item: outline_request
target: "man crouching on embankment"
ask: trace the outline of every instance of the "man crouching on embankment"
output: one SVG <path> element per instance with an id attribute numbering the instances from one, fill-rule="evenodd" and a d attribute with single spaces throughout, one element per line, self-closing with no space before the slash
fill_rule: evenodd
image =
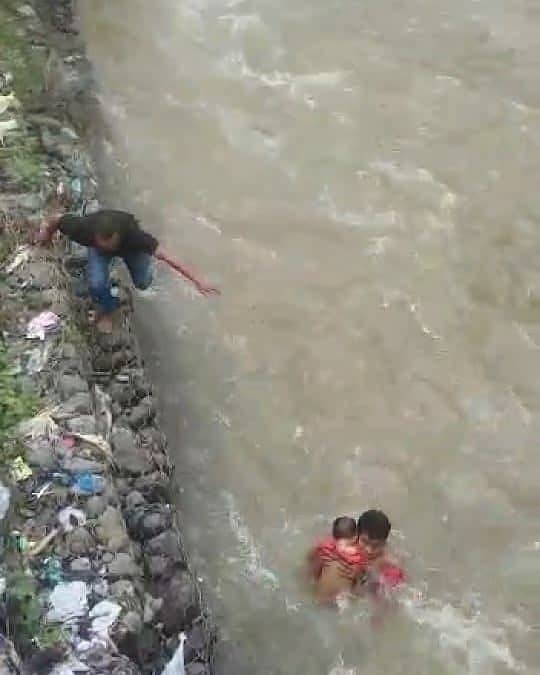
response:
<path id="1" fill-rule="evenodd" d="M 152 282 L 153 276 L 152 258 L 163 261 L 193 283 L 199 292 L 204 295 L 218 293 L 217 289 L 205 284 L 186 268 L 168 257 L 160 248 L 156 238 L 142 229 L 134 216 L 127 212 L 116 210 L 101 210 L 88 215 L 57 214 L 49 218 L 39 232 L 38 241 L 44 245 L 50 242 L 53 236 L 58 230 L 75 242 L 88 248 L 87 279 L 90 294 L 98 309 L 97 328 L 104 333 L 111 333 L 113 328 L 113 315 L 118 306 L 118 299 L 111 294 L 110 269 L 113 258 L 121 258 L 127 267 L 135 287 L 142 290 L 148 288 Z"/>

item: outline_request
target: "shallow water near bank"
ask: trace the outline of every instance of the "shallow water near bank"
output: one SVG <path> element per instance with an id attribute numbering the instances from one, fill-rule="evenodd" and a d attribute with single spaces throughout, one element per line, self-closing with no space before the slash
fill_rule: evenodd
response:
<path id="1" fill-rule="evenodd" d="M 539 428 L 540 304 L 539 247 L 540 97 L 538 86 L 540 14 L 531 0 L 459 2 L 280 3 L 257 0 L 163 0 L 151 8 L 142 0 L 81 2 L 83 33 L 95 68 L 109 133 L 101 158 L 111 205 L 133 209 L 169 250 L 218 280 L 224 296 L 207 303 L 162 269 L 153 292 L 138 305 L 141 334 L 162 400 L 164 419 L 177 464 L 179 506 L 197 567 L 205 580 L 225 637 L 241 644 L 247 672 L 321 675 L 341 666 L 358 673 L 479 674 L 533 673 L 540 658 L 538 639 L 539 473 L 535 448 Z M 393 545 L 405 556 L 412 581 L 397 611 L 379 631 L 373 632 L 365 604 L 354 605 L 338 616 L 314 609 L 299 580 L 298 569 L 306 549 L 338 513 L 355 513 L 372 504 L 386 508 L 394 524 Z"/>

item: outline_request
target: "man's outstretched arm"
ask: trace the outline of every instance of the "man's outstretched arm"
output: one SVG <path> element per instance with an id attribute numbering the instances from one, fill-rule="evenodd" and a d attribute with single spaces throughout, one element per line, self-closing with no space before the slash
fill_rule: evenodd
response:
<path id="1" fill-rule="evenodd" d="M 197 277 L 195 273 L 183 265 L 169 257 L 167 254 L 158 247 L 154 253 L 154 257 L 159 260 L 164 262 L 175 271 L 179 273 L 185 278 L 192 282 L 199 292 L 204 295 L 219 294 L 220 292 L 217 288 L 207 285 Z"/>

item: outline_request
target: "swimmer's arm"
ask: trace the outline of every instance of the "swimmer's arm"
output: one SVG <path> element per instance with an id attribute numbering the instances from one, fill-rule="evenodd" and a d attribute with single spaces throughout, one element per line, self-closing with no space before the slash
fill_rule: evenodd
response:
<path id="1" fill-rule="evenodd" d="M 312 579 L 317 579 L 320 577 L 324 564 L 324 562 L 321 557 L 317 550 L 317 548 L 313 548 L 307 555 L 307 572 L 308 576 Z"/>

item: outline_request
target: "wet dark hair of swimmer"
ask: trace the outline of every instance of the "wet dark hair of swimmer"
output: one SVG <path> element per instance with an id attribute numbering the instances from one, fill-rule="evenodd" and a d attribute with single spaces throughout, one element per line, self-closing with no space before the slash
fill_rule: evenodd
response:
<path id="1" fill-rule="evenodd" d="M 387 516 L 381 510 L 371 509 L 361 514 L 357 523 L 357 531 L 359 537 L 365 536 L 370 540 L 381 542 L 385 542 L 389 535 L 391 528 L 391 524 Z"/>
<path id="2" fill-rule="evenodd" d="M 354 539 L 357 535 L 357 526 L 353 517 L 342 516 L 335 519 L 332 529 L 332 537 L 337 540 L 342 539 Z"/>

